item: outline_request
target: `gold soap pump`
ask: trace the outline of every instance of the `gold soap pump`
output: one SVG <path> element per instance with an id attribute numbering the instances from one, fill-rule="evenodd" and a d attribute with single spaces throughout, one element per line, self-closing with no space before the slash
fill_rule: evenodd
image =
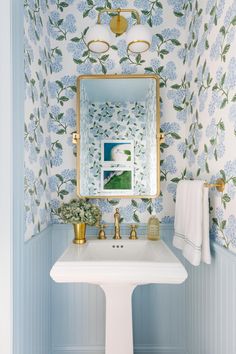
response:
<path id="1" fill-rule="evenodd" d="M 148 239 L 153 241 L 156 240 L 160 240 L 160 222 L 157 216 L 156 215 L 152 215 L 149 219 L 148 223 L 147 232 L 147 237 Z"/>

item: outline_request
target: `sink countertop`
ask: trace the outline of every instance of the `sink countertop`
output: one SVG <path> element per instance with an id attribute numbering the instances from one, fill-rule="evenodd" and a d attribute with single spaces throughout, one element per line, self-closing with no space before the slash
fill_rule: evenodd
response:
<path id="1" fill-rule="evenodd" d="M 57 282 L 77 282 L 97 284 L 105 284 L 109 283 L 116 284 L 130 283 L 135 285 L 142 284 L 158 283 L 169 284 L 178 284 L 183 282 L 187 277 L 187 272 L 182 264 L 165 243 L 163 240 L 153 241 L 145 239 L 133 240 L 123 239 L 121 240 L 89 240 L 83 245 L 79 245 L 71 244 L 54 265 L 50 273 L 52 278 Z"/>

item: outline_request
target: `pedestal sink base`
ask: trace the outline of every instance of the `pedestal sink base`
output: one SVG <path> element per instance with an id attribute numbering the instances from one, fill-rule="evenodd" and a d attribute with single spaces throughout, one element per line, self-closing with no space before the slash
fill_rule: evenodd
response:
<path id="1" fill-rule="evenodd" d="M 72 282 L 79 283 L 87 283 L 100 285 L 105 292 L 106 300 L 106 347 L 105 354 L 133 354 L 132 306 L 132 293 L 136 285 L 147 284 L 181 284 L 187 277 L 187 272 L 183 266 L 162 240 L 156 241 L 151 241 L 143 239 L 134 241 L 126 239 L 120 240 L 93 240 L 89 241 L 83 245 L 70 245 L 53 267 L 50 273 L 52 278 L 57 282 L 68 283 Z"/>
<path id="2" fill-rule="evenodd" d="M 132 295 L 135 285 L 127 284 L 100 284 L 101 288 L 104 290 L 106 298 L 106 331 L 105 350 L 105 354 L 133 354 L 133 337 L 132 314 Z"/>

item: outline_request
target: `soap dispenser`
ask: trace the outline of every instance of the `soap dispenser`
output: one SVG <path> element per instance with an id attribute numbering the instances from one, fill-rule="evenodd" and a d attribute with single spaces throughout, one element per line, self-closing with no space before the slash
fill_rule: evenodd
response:
<path id="1" fill-rule="evenodd" d="M 160 222 L 156 215 L 152 215 L 149 219 L 147 229 L 147 238 L 150 240 L 160 240 Z"/>

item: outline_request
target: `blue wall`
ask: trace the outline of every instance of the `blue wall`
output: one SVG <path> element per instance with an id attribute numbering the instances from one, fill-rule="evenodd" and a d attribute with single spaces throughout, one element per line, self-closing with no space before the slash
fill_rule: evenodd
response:
<path id="1" fill-rule="evenodd" d="M 51 354 L 51 324 L 50 287 L 51 281 L 49 277 L 49 273 L 51 266 L 51 229 L 49 228 L 29 242 L 24 243 L 24 212 L 23 208 L 24 204 L 24 57 L 23 48 L 24 50 L 23 1 L 12 0 L 12 33 L 13 63 L 13 73 L 12 82 L 14 103 L 13 108 L 14 125 L 13 128 L 13 151 L 14 155 L 13 174 L 13 182 L 14 186 L 13 195 L 13 262 L 13 354 Z"/>
<path id="2" fill-rule="evenodd" d="M 50 280 L 49 272 L 52 265 L 65 249 L 73 237 L 73 233 L 69 225 L 54 225 L 21 246 L 21 258 L 18 257 L 14 296 L 15 300 L 14 347 L 14 354 L 104 354 L 105 324 L 105 301 L 103 293 L 99 287 L 86 284 L 57 284 Z M 236 283 L 236 256 L 212 242 L 213 261 L 211 266 L 203 265 L 196 267 L 186 264 L 189 277 L 183 285 L 155 285 L 141 286 L 136 288 L 133 295 L 133 319 L 135 354 L 234 354 L 236 350 L 236 339 L 235 335 L 236 321 L 235 315 L 236 311 L 235 293 Z M 166 226 L 162 227 L 162 237 L 170 247 L 173 232 L 172 225 Z M 178 257 L 185 263 L 180 253 L 174 250 Z"/>
<path id="3" fill-rule="evenodd" d="M 49 274 L 51 266 L 51 242 L 50 227 L 37 237 L 21 246 L 21 261 L 17 265 L 18 269 L 14 285 L 14 296 L 15 300 L 14 317 L 14 354 L 51 354 L 51 307 L 50 288 L 51 282 Z"/>
<path id="4" fill-rule="evenodd" d="M 87 285 L 59 285 L 52 283 L 49 277 L 49 271 L 52 264 L 65 248 L 73 235 L 67 227 L 56 225 L 47 229 L 36 237 L 25 243 L 23 237 L 24 232 L 23 219 L 23 143 L 24 129 L 23 124 L 24 116 L 23 103 L 24 99 L 23 56 L 23 14 L 22 3 L 15 0 L 13 4 L 14 14 L 13 24 L 15 36 L 13 40 L 14 54 L 14 71 L 13 75 L 15 104 L 13 108 L 15 117 L 14 128 L 14 165 L 13 169 L 14 181 L 14 245 L 13 249 L 14 271 L 14 354 L 96 354 L 103 353 L 104 337 L 104 298 L 99 288 Z M 195 268 L 188 265 L 189 278 L 183 286 L 148 286 L 136 288 L 133 299 L 134 335 L 136 351 L 140 354 L 154 353 L 159 354 L 234 354 L 236 350 L 236 340 L 235 336 L 236 320 L 235 315 L 236 311 L 235 292 L 236 285 L 235 262 L 236 256 L 213 244 L 214 258 L 212 265 Z M 165 228 L 163 237 L 168 242 L 171 237 L 172 229 Z"/>
<path id="5" fill-rule="evenodd" d="M 102 291 L 98 286 L 83 284 L 60 284 L 52 283 L 52 354 L 97 354 L 104 353 L 105 325 L 105 299 Z M 157 354 L 186 354 L 184 349 L 185 343 L 184 331 L 185 321 L 185 285 L 148 285 L 137 287 L 133 294 L 133 324 L 135 353 L 144 354 L 154 353 Z M 72 240 L 73 232 L 70 225 L 52 225 L 52 257 L 54 263 Z M 163 238 L 168 241 L 171 237 L 172 233 L 172 226 L 164 225 L 162 229 Z M 139 235 L 144 233 L 144 228 L 138 228 Z M 123 227 L 122 235 L 127 235 Z"/>
<path id="6" fill-rule="evenodd" d="M 212 243 L 213 262 L 210 266 L 202 265 L 196 268 L 186 264 L 188 273 L 188 279 L 185 291 L 186 301 L 185 305 L 186 309 L 186 348 L 188 354 L 232 354 L 236 353 L 236 338 L 235 334 L 236 326 L 236 258 L 235 254 L 229 252 L 215 243 Z"/>
<path id="7" fill-rule="evenodd" d="M 187 281 L 182 285 L 155 285 L 141 286 L 136 288 L 133 295 L 133 320 L 135 353 L 144 354 L 230 354 L 236 353 L 236 339 L 235 335 L 236 321 L 235 315 L 236 311 L 235 293 L 236 285 L 236 256 L 228 252 L 216 244 L 212 243 L 213 262 L 210 266 L 204 265 L 193 267 L 183 260 L 180 253 L 171 246 L 173 231 L 173 225 L 165 225 L 161 227 L 162 237 L 186 266 L 189 275 Z M 52 283 L 52 354 L 98 354 L 103 353 L 105 321 L 105 306 L 103 294 L 99 288 L 91 285 L 65 285 Z M 54 225 L 52 229 L 52 251 L 53 263 L 60 256 L 71 240 L 73 235 L 70 226 Z"/>

